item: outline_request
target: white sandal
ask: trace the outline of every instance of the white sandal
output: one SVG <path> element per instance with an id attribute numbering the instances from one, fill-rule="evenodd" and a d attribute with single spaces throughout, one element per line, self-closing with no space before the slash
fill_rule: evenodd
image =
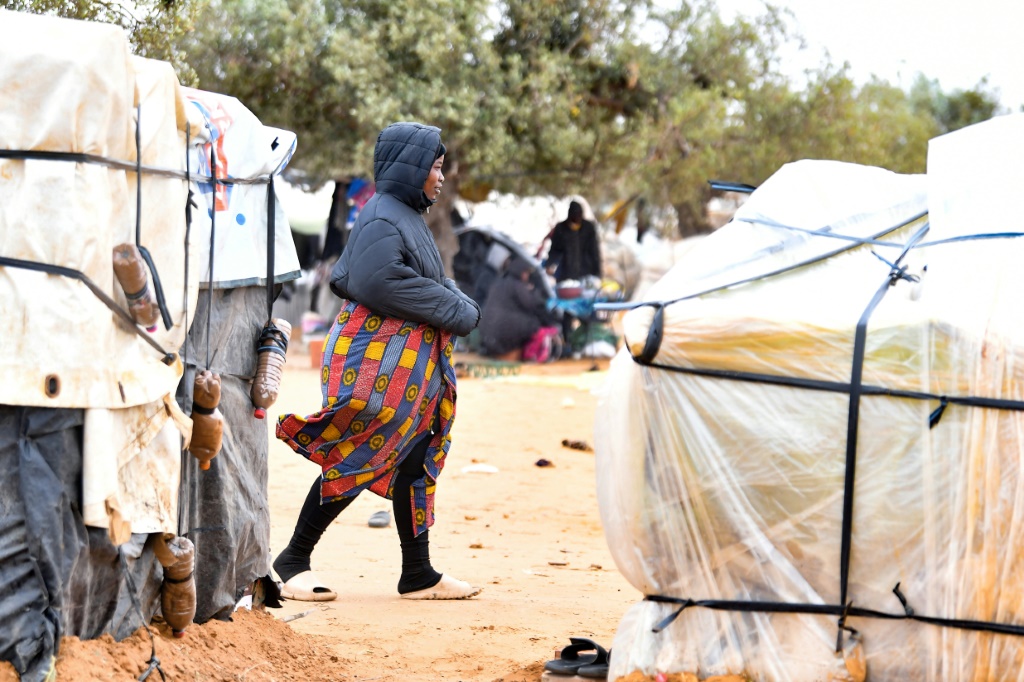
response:
<path id="1" fill-rule="evenodd" d="M 468 583 L 443 574 L 440 581 L 432 587 L 400 595 L 402 599 L 423 600 L 457 600 L 470 598 L 480 593 L 482 588 L 474 587 Z"/>
<path id="2" fill-rule="evenodd" d="M 322 584 L 312 571 L 305 571 L 294 576 L 282 585 L 281 594 L 283 598 L 301 601 L 310 601 L 314 602 L 335 600 L 338 596 L 336 592 L 325 587 Z"/>

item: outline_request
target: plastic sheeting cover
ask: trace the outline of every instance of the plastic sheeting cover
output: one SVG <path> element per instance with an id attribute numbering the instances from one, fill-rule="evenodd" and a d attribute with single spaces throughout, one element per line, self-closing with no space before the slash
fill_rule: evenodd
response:
<path id="1" fill-rule="evenodd" d="M 855 329 L 876 293 L 885 294 L 868 319 L 862 385 L 932 394 L 1024 401 L 1024 320 L 1019 313 L 1019 292 L 1024 290 L 1024 240 L 1011 238 L 926 244 L 959 234 L 1021 230 L 1009 216 L 995 224 L 964 224 L 964 218 L 930 230 L 899 264 L 921 281 L 898 279 L 885 288 L 901 250 L 927 226 L 926 208 L 937 199 L 927 180 L 938 174 L 964 197 L 981 189 L 959 170 L 969 154 L 998 155 L 999 135 L 947 154 L 940 168 L 929 162 L 929 178 L 829 162 L 801 162 L 786 166 L 754 193 L 733 222 L 700 242 L 647 294 L 647 301 L 675 301 L 664 308 L 664 336 L 653 366 L 642 366 L 623 350 L 614 361 L 596 422 L 599 500 L 609 546 L 622 573 L 644 594 L 679 598 L 839 605 L 842 526 L 850 397 Z M 848 599 L 855 606 L 901 616 L 905 609 L 892 591 L 897 584 L 917 615 L 1024 625 L 1024 566 L 1017 557 L 1024 540 L 1024 412 L 949 404 L 933 429 L 928 420 L 940 401 L 865 394 L 859 400 Z M 745 674 L 756 680 L 863 680 L 883 680 L 1024 679 L 1024 640 L 1019 636 L 866 617 L 849 617 L 843 653 L 836 655 L 837 616 L 687 608 L 660 634 L 651 630 L 678 606 L 644 601 L 632 606 L 616 632 L 610 680 L 631 673 Z M 835 382 L 834 391 L 672 371 L 672 367 Z M 645 344 L 653 312 L 643 307 L 624 316 L 626 343 L 638 354 Z M 779 225 L 891 242 L 864 244 L 806 234 Z M 755 278 L 839 249 L 845 251 L 772 277 Z M 947 195 L 944 204 L 968 206 Z"/>
<path id="2" fill-rule="evenodd" d="M 185 108 L 170 64 L 132 58 L 124 32 L 114 26 L 0 11 L 0 150 L 93 154 L 116 162 L 136 163 L 136 102 L 142 107 L 141 150 L 143 164 L 184 170 Z M 8 266 L 0 269 L 0 318 L 5 322 L 0 341 L 0 404 L 77 408 L 86 407 L 116 409 L 155 402 L 173 391 L 182 371 L 179 364 L 165 365 L 161 355 L 112 312 L 86 285 L 76 279 Z M 136 241 L 136 192 L 134 172 L 87 162 L 12 158 L 0 160 L 0 256 L 78 270 L 126 310 L 126 299 L 113 274 L 112 255 L 114 245 Z M 183 211 L 188 190 L 183 179 L 146 175 L 142 182 L 142 218 L 140 244 L 150 250 L 162 280 L 172 327 L 161 326 L 149 337 L 173 354 L 186 335 L 184 307 L 197 290 L 197 280 L 184 290 L 185 230 Z"/>
<path id="3" fill-rule="evenodd" d="M 121 640 L 149 621 L 158 608 L 162 568 L 151 552 L 143 552 L 146 535 L 136 535 L 121 547 L 138 592 L 141 614 L 133 606 L 118 554 L 104 530 L 86 528 L 80 513 L 81 450 L 83 410 L 0 406 L 0 466 L 5 473 L 0 482 L 0 575 L 3 592 L 0 608 L 0 660 L 10 661 L 25 682 L 43 682 L 52 671 L 61 636 L 76 636 L 87 640 L 108 633 Z"/>
<path id="4" fill-rule="evenodd" d="M 263 125 L 253 113 L 234 97 L 190 88 L 183 88 L 190 110 L 198 114 L 201 125 L 192 127 L 192 132 L 203 144 L 190 148 L 190 168 L 193 173 L 211 176 L 211 147 L 217 166 L 216 178 L 247 181 L 234 184 L 199 183 L 196 198 L 202 208 L 194 213 L 193 238 L 205 246 L 194 263 L 204 283 L 212 283 L 216 289 L 266 284 L 267 275 L 268 199 L 269 184 L 264 180 L 283 171 L 291 159 L 296 147 L 296 133 Z M 296 249 L 284 210 L 275 193 L 275 240 L 274 282 L 280 283 L 296 279 L 301 275 Z M 212 252 L 209 246 L 211 231 L 215 234 Z M 262 178 L 263 182 L 247 182 Z"/>
<path id="5" fill-rule="evenodd" d="M 256 368 L 256 351 L 259 334 L 267 318 L 266 291 L 262 286 L 212 290 L 213 307 L 209 306 L 210 289 L 201 293 L 185 356 L 186 372 L 177 397 L 184 410 L 190 411 L 196 369 L 211 369 L 222 377 L 220 410 L 226 422 L 221 450 L 207 471 L 199 471 L 197 459 L 187 454 L 183 462 L 179 514 L 180 534 L 192 540 L 196 547 L 197 622 L 229 617 L 245 588 L 256 579 L 270 574 L 270 517 L 268 497 L 268 465 L 269 435 L 267 421 L 254 419 L 249 387 Z"/>

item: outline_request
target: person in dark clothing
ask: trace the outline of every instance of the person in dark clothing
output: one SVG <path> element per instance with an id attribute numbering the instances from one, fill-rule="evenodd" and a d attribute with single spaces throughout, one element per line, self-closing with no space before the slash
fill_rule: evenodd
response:
<path id="1" fill-rule="evenodd" d="M 556 319 L 548 312 L 545 296 L 530 283 L 530 267 L 523 259 L 513 257 L 502 276 L 491 286 L 482 311 L 479 330 L 482 354 L 494 357 L 515 353 L 518 358 L 546 361 L 547 355 L 537 358 L 523 358 L 522 351 L 544 329 L 543 337 L 548 337 L 553 333 L 557 334 Z"/>
<path id="2" fill-rule="evenodd" d="M 365 489 L 391 499 L 402 552 L 402 570 L 397 591 L 406 599 L 466 599 L 481 590 L 432 568 L 429 555 L 428 529 L 433 523 L 433 494 L 451 442 L 450 430 L 455 410 L 455 373 L 451 360 L 455 336 L 465 336 L 479 323 L 480 307 L 445 276 L 440 254 L 422 214 L 435 203 L 444 179 L 441 169 L 445 152 L 439 128 L 406 122 L 389 125 L 379 134 L 374 153 L 375 193 L 359 213 L 347 243 L 331 274 L 330 289 L 345 301 L 325 344 L 321 375 L 323 409 L 311 416 L 283 415 L 278 422 L 276 436 L 322 468 L 307 495 L 289 544 L 272 563 L 283 584 L 282 597 L 320 602 L 336 598 L 336 593 L 322 585 L 311 570 L 311 553 L 329 524 Z"/>
<path id="3" fill-rule="evenodd" d="M 573 280 L 580 284 L 587 277 L 602 278 L 602 268 L 600 246 L 596 226 L 590 221 L 583 218 L 582 206 L 577 201 L 571 201 L 566 220 L 557 223 L 550 234 L 550 247 L 545 264 L 557 282 Z M 564 341 L 562 353 L 567 357 L 574 352 L 571 342 L 577 321 L 573 316 L 567 314 L 562 317 L 562 333 Z"/>
<path id="4" fill-rule="evenodd" d="M 582 206 L 577 201 L 572 201 L 569 206 L 567 218 L 556 224 L 551 233 L 549 251 L 545 264 L 549 269 L 553 267 L 555 280 L 559 282 L 566 280 L 581 280 L 588 276 L 600 278 L 602 274 L 602 267 L 600 247 L 597 229 L 593 222 L 583 218 Z"/>

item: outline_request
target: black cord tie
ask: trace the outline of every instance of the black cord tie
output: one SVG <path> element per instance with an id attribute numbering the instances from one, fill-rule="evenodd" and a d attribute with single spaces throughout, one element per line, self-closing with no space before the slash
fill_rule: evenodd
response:
<path id="1" fill-rule="evenodd" d="M 898 280 L 903 279 L 913 283 L 919 282 L 920 278 L 916 275 L 908 274 L 908 266 L 905 265 L 901 266 L 891 262 L 874 251 L 870 252 L 884 263 L 890 267 L 890 271 L 889 280 L 890 286 L 894 285 Z"/>
<path id="2" fill-rule="evenodd" d="M 837 629 L 836 654 L 841 653 L 843 648 L 843 633 L 848 632 L 853 637 L 858 637 L 860 632 L 846 624 L 847 618 L 852 607 L 852 601 L 846 603 L 842 612 L 837 621 Z"/>
<path id="3" fill-rule="evenodd" d="M 286 357 L 289 340 L 282 330 L 274 324 L 271 319 L 263 329 L 258 340 L 257 353 L 269 351 L 274 352 Z"/>
<path id="4" fill-rule="evenodd" d="M 633 356 L 635 361 L 644 365 L 650 365 L 658 353 L 664 336 L 664 304 L 659 302 L 650 304 L 655 310 L 653 318 L 647 334 L 644 346 L 640 354 Z"/>
<path id="5" fill-rule="evenodd" d="M 129 596 L 142 624 L 150 638 L 151 646 L 151 656 L 148 662 L 148 667 L 137 679 L 141 682 L 146 681 L 155 669 L 159 673 L 162 681 L 167 679 L 164 672 L 160 666 L 160 662 L 155 653 L 155 640 L 152 632 L 145 620 L 137 597 L 135 584 L 128 568 L 126 559 L 124 554 L 123 547 L 118 547 L 118 555 L 128 589 Z"/>
<path id="6" fill-rule="evenodd" d="M 166 301 L 161 282 L 155 263 L 149 251 L 144 246 L 138 245 L 138 249 L 149 270 L 152 277 L 154 293 L 165 329 L 170 330 L 174 324 L 167 306 Z"/>
<path id="7" fill-rule="evenodd" d="M 907 617 L 914 617 L 915 615 L 914 609 L 910 607 L 907 600 L 900 590 L 900 582 L 898 582 L 893 589 L 893 592 L 902 604 L 905 613 Z"/>
<path id="8" fill-rule="evenodd" d="M 152 276 L 154 294 L 166 330 L 171 330 L 173 323 L 167 307 L 161 283 L 155 263 L 149 252 L 141 243 L 142 182 L 141 143 L 141 105 L 136 105 L 135 141 L 136 155 L 135 173 L 136 177 L 136 212 L 135 239 L 136 245 Z"/>
<path id="9" fill-rule="evenodd" d="M 929 429 L 934 428 L 939 422 L 948 404 L 948 400 L 944 395 L 940 400 L 940 404 L 929 416 L 928 423 L 929 421 Z"/>
<path id="10" fill-rule="evenodd" d="M 165 350 L 147 334 L 142 331 L 128 312 L 123 309 L 108 295 L 101 289 L 86 275 L 82 272 L 68 267 L 11 258 L 0 256 L 0 266 L 12 267 L 75 279 L 81 282 L 109 309 L 116 315 L 126 322 L 128 328 L 163 356 L 160 360 L 167 365 L 173 365 L 176 355 Z"/>
<path id="11" fill-rule="evenodd" d="M 678 603 L 679 607 L 666 617 L 656 624 L 652 630 L 655 633 L 659 633 L 665 629 L 678 618 L 685 609 L 696 604 L 692 599 L 675 599 L 656 595 L 646 596 L 646 600 L 659 603 Z"/>
<path id="12" fill-rule="evenodd" d="M 212 362 L 210 351 L 210 333 L 212 326 L 211 318 L 213 303 L 212 293 L 214 285 L 214 272 L 215 238 L 217 203 L 217 192 L 218 180 L 216 171 L 217 167 L 216 159 L 215 142 L 211 135 L 210 150 L 210 163 L 212 188 L 210 220 L 210 243 L 207 290 L 207 311 L 205 332 L 206 340 L 206 370 L 210 369 Z"/>
<path id="13" fill-rule="evenodd" d="M 193 578 L 194 574 L 194 570 L 186 576 L 182 578 L 177 579 L 168 577 L 165 575 L 162 582 L 173 584 L 180 584 L 185 583 L 189 581 Z"/>

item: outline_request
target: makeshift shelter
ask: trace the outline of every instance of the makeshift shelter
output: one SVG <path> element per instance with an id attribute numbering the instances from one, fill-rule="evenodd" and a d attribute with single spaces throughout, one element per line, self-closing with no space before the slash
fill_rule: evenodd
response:
<path id="1" fill-rule="evenodd" d="M 698 677 L 732 674 L 755 680 L 1003 680 L 1024 678 L 1024 563 L 1018 558 L 1024 537 L 1024 324 L 1017 299 L 1024 288 L 1024 232 L 1014 211 L 992 191 L 1024 180 L 1024 115 L 1004 116 L 931 141 L 926 175 L 902 176 L 881 169 L 824 161 L 787 164 L 757 189 L 727 225 L 699 242 L 623 318 L 627 347 L 615 358 L 596 422 L 599 502 L 609 546 L 623 575 L 645 595 L 621 620 L 612 648 L 610 680 L 631 674 L 688 673 Z"/>
<path id="2" fill-rule="evenodd" d="M 269 536 L 266 503 L 267 425 L 253 422 L 246 381 L 255 362 L 256 340 L 268 310 L 267 278 L 278 283 L 299 274 L 286 219 L 273 205 L 272 177 L 286 165 L 296 142 L 293 134 L 265 128 L 237 102 L 212 93 L 184 92 L 168 64 L 132 56 L 124 33 L 114 26 L 0 11 L 0 244 L 0 317 L 7 327 L 0 339 L 0 456 L 6 474 L 0 484 L 0 581 L 6 586 L 0 604 L 0 654 L 28 681 L 51 675 L 61 636 L 124 638 L 158 614 L 163 567 L 155 558 L 153 544 L 163 537 L 186 536 L 196 544 L 197 621 L 228 615 L 248 584 L 269 573 Z M 225 380 L 220 408 L 228 425 L 220 454 L 204 473 L 184 448 L 192 432 L 190 389 L 196 366 L 215 368 Z M 132 244 L 153 262 L 146 270 L 161 310 L 152 333 L 134 322 L 126 294 L 113 273 L 112 251 L 118 244 Z M 209 176 L 212 144 L 216 179 Z"/>
<path id="3" fill-rule="evenodd" d="M 512 257 L 518 258 L 527 264 L 530 270 L 531 282 L 550 298 L 556 296 L 551 283 L 544 273 L 539 261 L 535 258 L 519 243 L 506 233 L 487 225 L 462 225 L 453 230 L 459 242 L 459 249 L 453 261 L 454 278 L 461 289 L 483 306 L 488 289 L 501 274 L 508 259 Z"/>

